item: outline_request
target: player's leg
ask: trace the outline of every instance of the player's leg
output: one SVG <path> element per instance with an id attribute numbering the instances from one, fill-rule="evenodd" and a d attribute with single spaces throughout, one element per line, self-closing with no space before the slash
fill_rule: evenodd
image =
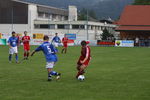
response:
<path id="1" fill-rule="evenodd" d="M 58 79 L 60 78 L 60 73 L 53 71 L 53 69 L 55 62 L 47 62 L 46 69 L 47 67 L 48 75 L 48 81 L 51 81 L 52 80 L 52 76 L 57 76 L 56 79 Z M 57 77 L 58 77 L 59 78 L 57 78 Z"/>
<path id="2" fill-rule="evenodd" d="M 52 79 L 50 73 L 52 70 L 52 68 L 47 68 L 48 74 L 48 81 L 51 81 Z"/>
<path id="3" fill-rule="evenodd" d="M 11 64 L 12 58 L 12 54 L 9 54 L 9 61 Z"/>
<path id="4" fill-rule="evenodd" d="M 87 66 L 83 65 L 77 65 L 77 69 L 78 71 L 76 77 L 77 79 L 79 75 L 83 75 L 85 72 L 85 70 Z"/>
<path id="5" fill-rule="evenodd" d="M 27 53 L 26 58 L 27 61 L 30 54 L 30 47 L 28 45 L 27 51 L 26 55 Z"/>
<path id="6" fill-rule="evenodd" d="M 27 51 L 27 55 L 26 59 L 28 60 L 29 54 L 30 56 L 30 51 Z"/>
<path id="7" fill-rule="evenodd" d="M 25 47 L 24 49 L 24 60 L 25 60 L 27 56 L 27 51 Z"/>
<path id="8" fill-rule="evenodd" d="M 27 52 L 28 51 L 24 50 L 24 61 L 27 57 Z"/>
<path id="9" fill-rule="evenodd" d="M 30 45 L 27 45 L 27 55 L 26 59 L 28 60 L 28 58 L 30 54 Z"/>
<path id="10" fill-rule="evenodd" d="M 18 53 L 15 53 L 16 64 L 17 62 L 18 64 Z"/>
<path id="11" fill-rule="evenodd" d="M 55 42 L 54 45 L 57 49 L 58 47 L 58 43 Z"/>
<path id="12" fill-rule="evenodd" d="M 57 53 L 58 51 L 58 43 L 55 42 L 54 45 L 56 49 Z"/>
<path id="13" fill-rule="evenodd" d="M 63 53 L 65 49 L 63 46 L 61 53 Z"/>
<path id="14" fill-rule="evenodd" d="M 67 47 L 65 47 L 65 55 L 67 52 Z"/>
<path id="15" fill-rule="evenodd" d="M 9 62 L 11 63 L 12 60 L 13 50 L 12 48 L 9 48 Z"/>
<path id="16" fill-rule="evenodd" d="M 77 79 L 80 74 L 80 66 L 82 65 L 77 65 L 77 68 L 76 66 L 77 72 L 76 77 Z"/>
<path id="17" fill-rule="evenodd" d="M 14 51 L 15 55 L 16 63 L 18 63 L 18 48 L 16 47 L 14 47 Z"/>
<path id="18" fill-rule="evenodd" d="M 24 45 L 24 61 L 27 57 L 28 50 L 27 45 Z"/>

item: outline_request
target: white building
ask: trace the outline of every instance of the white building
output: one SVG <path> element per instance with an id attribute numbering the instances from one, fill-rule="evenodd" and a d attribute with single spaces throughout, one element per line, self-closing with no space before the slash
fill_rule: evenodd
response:
<path id="1" fill-rule="evenodd" d="M 3 34 L 2 38 L 8 38 L 11 34 L 12 31 L 14 31 L 22 36 L 24 31 L 28 31 L 29 35 L 33 38 L 32 40 L 32 44 L 38 44 L 42 42 L 42 38 L 44 34 L 48 35 L 51 39 L 53 37 L 55 33 L 59 33 L 59 36 L 62 37 L 66 34 L 77 41 L 84 40 L 100 40 L 101 38 L 102 30 L 105 28 L 110 29 L 108 30 L 114 33 L 115 33 L 114 28 L 115 30 L 115 25 L 97 22 L 87 21 L 78 21 L 77 18 L 77 8 L 74 6 L 69 6 L 67 10 L 48 6 L 37 4 L 26 2 L 25 2 L 18 0 L 0 0 L 0 33 Z"/>

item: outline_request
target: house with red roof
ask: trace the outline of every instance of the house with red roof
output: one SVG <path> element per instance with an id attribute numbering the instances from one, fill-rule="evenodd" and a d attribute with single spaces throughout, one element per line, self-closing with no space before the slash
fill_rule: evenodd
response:
<path id="1" fill-rule="evenodd" d="M 120 38 L 123 39 L 132 39 L 132 40 L 136 38 L 143 39 L 150 39 L 150 5 L 129 5 L 127 6 L 126 6 L 120 17 L 120 18 L 117 22 L 118 28 L 117 26 L 116 31 L 120 32 Z"/>

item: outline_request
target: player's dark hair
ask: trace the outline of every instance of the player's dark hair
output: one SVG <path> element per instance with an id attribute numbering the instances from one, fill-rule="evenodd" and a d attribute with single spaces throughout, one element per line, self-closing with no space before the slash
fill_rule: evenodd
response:
<path id="1" fill-rule="evenodd" d="M 27 31 L 24 31 L 24 33 L 27 33 Z"/>
<path id="2" fill-rule="evenodd" d="M 49 40 L 49 37 L 46 35 L 44 35 L 43 40 Z"/>
<path id="3" fill-rule="evenodd" d="M 16 33 L 14 32 L 13 30 L 12 34 Z"/>
<path id="4" fill-rule="evenodd" d="M 85 46 L 86 45 L 86 41 L 84 39 L 81 43 L 82 46 Z"/>

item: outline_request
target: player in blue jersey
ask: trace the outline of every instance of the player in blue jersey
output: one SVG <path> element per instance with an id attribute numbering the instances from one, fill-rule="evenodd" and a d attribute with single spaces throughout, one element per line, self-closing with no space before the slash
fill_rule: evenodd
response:
<path id="1" fill-rule="evenodd" d="M 54 43 L 54 47 L 55 45 L 56 49 L 61 42 L 61 39 L 58 37 L 58 33 L 55 33 L 55 37 L 52 39 L 52 43 Z"/>
<path id="2" fill-rule="evenodd" d="M 61 74 L 54 71 L 53 72 L 53 68 L 57 61 L 57 54 L 56 56 L 57 51 L 55 47 L 49 42 L 49 38 L 46 34 L 43 39 L 44 41 L 44 43 L 42 44 L 31 53 L 31 56 L 35 55 L 33 54 L 39 51 L 43 51 L 44 55 L 45 55 L 46 61 L 47 62 L 46 66 L 48 73 L 48 81 L 51 81 L 52 80 L 52 76 L 56 76 L 56 80 L 58 80 L 59 79 Z"/>
<path id="3" fill-rule="evenodd" d="M 15 54 L 16 58 L 15 56 L 16 60 L 16 63 L 18 63 L 18 47 L 17 49 L 18 43 L 18 38 L 16 37 L 16 33 L 14 32 L 12 32 L 12 36 L 8 39 L 9 51 L 9 62 L 13 61 L 12 60 L 12 55 Z"/>

